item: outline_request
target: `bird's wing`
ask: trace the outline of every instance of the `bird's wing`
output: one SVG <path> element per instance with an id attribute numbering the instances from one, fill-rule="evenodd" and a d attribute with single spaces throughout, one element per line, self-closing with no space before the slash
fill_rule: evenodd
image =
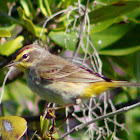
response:
<path id="1" fill-rule="evenodd" d="M 57 81 L 74 82 L 86 83 L 90 82 L 105 81 L 103 77 L 99 76 L 99 75 L 92 72 L 90 72 L 76 65 L 71 63 L 65 64 L 57 64 L 53 65 L 55 64 L 49 64 L 48 66 L 48 63 L 46 64 L 43 63 L 43 65 L 40 64 L 37 68 L 37 71 L 41 78 L 45 79 L 43 80 Z"/>

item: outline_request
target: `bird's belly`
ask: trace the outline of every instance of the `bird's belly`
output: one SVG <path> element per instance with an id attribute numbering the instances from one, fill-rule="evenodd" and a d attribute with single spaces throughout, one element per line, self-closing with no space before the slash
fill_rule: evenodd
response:
<path id="1" fill-rule="evenodd" d="M 27 83 L 29 87 L 33 92 L 37 94 L 44 99 L 50 102 L 56 103 L 57 104 L 61 106 L 75 104 L 76 100 L 84 90 L 88 85 L 89 84 L 77 83 L 61 82 L 56 82 L 43 84 L 43 85 L 38 82 L 39 81 L 32 80 L 32 79 L 27 77 Z"/>

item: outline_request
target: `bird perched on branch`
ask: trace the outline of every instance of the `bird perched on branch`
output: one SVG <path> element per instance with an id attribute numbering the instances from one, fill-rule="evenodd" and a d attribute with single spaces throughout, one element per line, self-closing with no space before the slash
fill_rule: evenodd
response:
<path id="1" fill-rule="evenodd" d="M 32 44 L 25 47 L 20 50 L 16 57 L 8 66 L 13 66 L 17 67 L 23 71 L 25 73 L 28 86 L 32 91 L 48 101 L 51 102 L 55 103 L 61 106 L 67 106 L 77 104 L 83 100 L 91 98 L 96 96 L 107 90 L 119 87 L 130 86 L 140 86 L 140 84 L 134 83 L 130 83 L 122 81 L 109 80 L 109 79 L 103 77 L 98 74 L 84 68 L 80 67 L 77 65 L 65 59 L 58 56 L 56 56 L 52 54 L 44 48 L 39 46 L 39 45 Z"/>

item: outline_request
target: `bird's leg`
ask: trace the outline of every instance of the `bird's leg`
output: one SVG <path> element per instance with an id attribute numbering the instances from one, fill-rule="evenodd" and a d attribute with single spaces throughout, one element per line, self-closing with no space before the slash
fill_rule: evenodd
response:
<path id="1" fill-rule="evenodd" d="M 60 128 L 67 120 L 67 119 L 71 117 L 74 111 L 74 109 L 73 105 L 76 104 L 74 105 L 78 104 L 77 105 L 81 103 L 81 99 L 78 98 L 76 99 L 74 104 L 71 104 L 63 106 L 54 107 L 50 106 L 50 103 L 48 107 L 48 104 L 46 108 L 45 107 L 45 112 L 47 112 L 46 115 L 48 114 L 52 117 L 53 121 L 53 125 L 50 131 L 52 133 L 56 133 Z M 66 108 L 64 107 L 69 107 L 69 113 L 66 117 L 61 123 L 57 129 L 55 130 L 54 131 L 55 119 L 56 115 L 55 117 L 55 111 L 59 109 Z"/>
<path id="2" fill-rule="evenodd" d="M 55 128 L 55 117 L 53 118 L 52 119 L 53 123 L 52 121 L 52 126 L 50 130 L 50 133 L 51 135 L 55 133 L 54 129 L 55 131 L 54 126 Z"/>
<path id="3" fill-rule="evenodd" d="M 73 104 L 66 105 L 62 107 L 57 107 L 55 108 L 56 110 L 59 109 L 66 107 L 69 107 L 69 113 L 66 117 L 61 123 L 59 126 L 54 132 L 57 132 L 60 128 L 67 120 L 67 119 L 71 117 L 74 111 L 74 107 L 72 106 L 77 105 L 79 105 L 81 103 L 81 99 L 80 98 L 76 98 L 75 101 L 75 103 Z"/>
<path id="4" fill-rule="evenodd" d="M 59 127 L 63 127 L 62 126 L 67 120 L 67 119 L 71 117 L 74 111 L 74 107 L 73 106 L 69 106 L 69 113 L 64 120 L 63 120 L 59 126 L 54 132 L 55 133 L 61 128 Z"/>
<path id="5" fill-rule="evenodd" d="M 48 115 L 52 117 L 53 118 L 55 118 L 55 108 L 54 110 L 55 106 L 54 108 L 52 103 L 47 103 L 45 106 L 43 115 L 44 117 L 44 118 Z"/>
<path id="6" fill-rule="evenodd" d="M 52 135 L 53 134 L 54 134 L 55 120 L 55 109 L 53 108 L 55 108 L 52 103 L 48 103 L 50 104 L 46 104 L 45 107 L 43 115 L 43 120 L 45 120 L 46 116 L 50 115 L 48 116 L 52 117 L 50 119 L 50 123 L 52 121 L 52 124 L 49 130 L 49 133 L 47 134 L 50 138 Z M 53 120 L 51 120 L 51 119 L 52 119 Z"/>

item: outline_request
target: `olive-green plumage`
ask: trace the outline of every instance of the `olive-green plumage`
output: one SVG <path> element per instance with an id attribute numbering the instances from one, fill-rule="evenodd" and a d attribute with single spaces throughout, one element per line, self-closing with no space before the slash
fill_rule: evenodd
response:
<path id="1" fill-rule="evenodd" d="M 76 104 L 77 100 L 77 99 L 84 100 L 82 99 L 87 99 L 98 95 L 103 92 L 109 89 L 124 86 L 140 86 L 140 84 L 123 82 L 124 81 L 116 81 L 110 80 L 101 76 L 100 75 L 85 69 L 74 64 L 58 56 L 53 55 L 48 51 L 41 47 L 37 45 L 32 44 L 27 46 L 20 50 L 17 56 L 11 65 L 13 65 L 17 67 L 23 71 L 26 75 L 27 83 L 30 89 L 37 94 L 48 101 L 51 102 L 57 103 L 57 104 L 62 106 L 67 105 L 71 105 Z"/>

